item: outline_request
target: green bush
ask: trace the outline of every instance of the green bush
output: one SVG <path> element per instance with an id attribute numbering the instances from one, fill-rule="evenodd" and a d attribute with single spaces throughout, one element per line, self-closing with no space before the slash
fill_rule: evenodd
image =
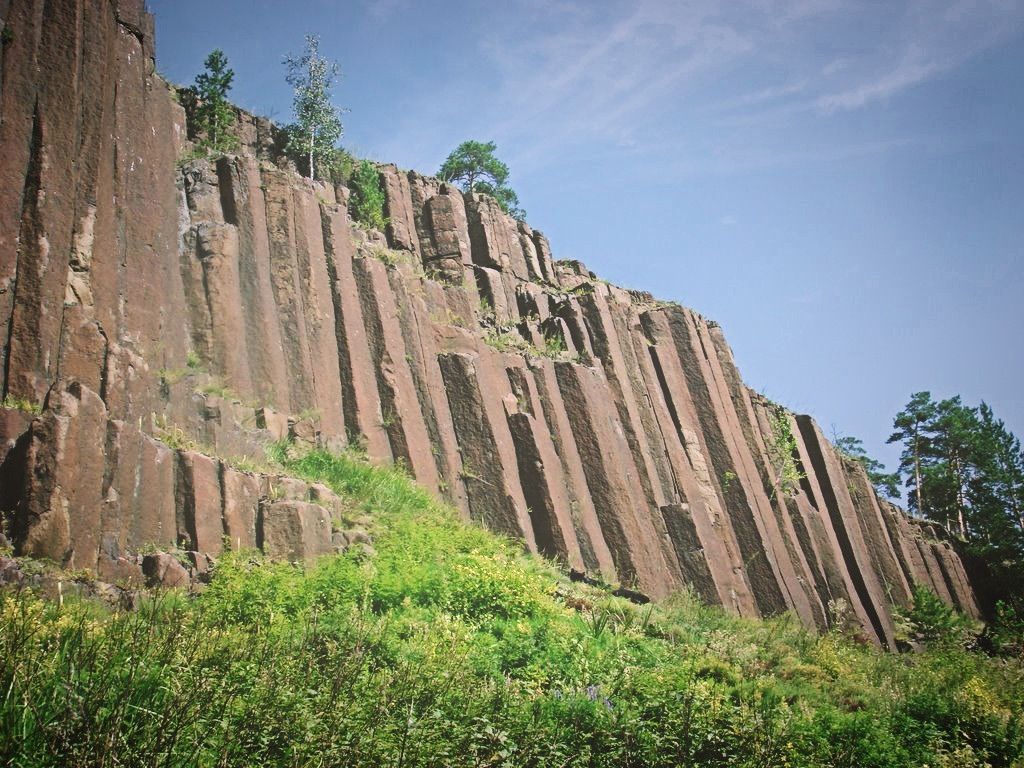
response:
<path id="1" fill-rule="evenodd" d="M 971 622 L 956 612 L 930 589 L 921 585 L 915 585 L 912 590 L 912 606 L 907 610 L 896 610 L 896 617 L 901 638 L 915 642 L 929 644 L 963 644 L 971 634 Z"/>
<path id="2" fill-rule="evenodd" d="M 375 165 L 370 161 L 364 159 L 355 165 L 349 179 L 349 186 L 351 193 L 349 204 L 350 213 L 355 221 L 371 229 L 383 230 L 387 223 L 384 213 L 385 196 L 380 181 L 380 175 Z"/>

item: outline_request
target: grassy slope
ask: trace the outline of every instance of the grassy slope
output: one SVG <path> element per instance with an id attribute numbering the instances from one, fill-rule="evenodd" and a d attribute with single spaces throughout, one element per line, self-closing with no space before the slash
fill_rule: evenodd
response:
<path id="1" fill-rule="evenodd" d="M 395 469 L 374 468 L 355 458 L 316 453 L 291 458 L 276 457 L 296 475 L 325 482 L 375 516 L 375 552 L 327 557 L 308 569 L 264 562 L 249 553 L 222 559 L 213 583 L 195 600 L 164 594 L 136 613 L 110 614 L 89 603 L 53 605 L 25 593 L 0 595 L 0 765 L 211 765 L 706 766 L 1022 766 L 1024 681 L 1021 665 L 941 646 L 913 656 L 884 654 L 837 634 L 814 638 L 792 620 L 741 621 L 683 595 L 656 607 L 640 608 L 591 588 L 570 584 L 548 563 L 523 555 L 515 544 L 461 522 Z"/>

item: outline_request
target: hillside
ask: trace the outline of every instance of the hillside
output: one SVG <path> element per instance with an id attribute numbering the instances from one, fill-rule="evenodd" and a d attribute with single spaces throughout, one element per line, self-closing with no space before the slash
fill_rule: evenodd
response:
<path id="1" fill-rule="evenodd" d="M 789 616 L 774 620 L 737 619 L 685 592 L 644 608 L 611 596 L 606 588 L 571 582 L 548 562 L 523 554 L 520 545 L 463 522 L 399 471 L 317 451 L 300 453 L 282 443 L 274 453 L 282 468 L 309 481 L 328 484 L 354 516 L 370 517 L 373 544 L 323 558 L 309 568 L 267 563 L 254 553 L 226 554 L 210 584 L 191 600 L 169 593 L 142 597 L 135 611 L 112 612 L 69 597 L 60 605 L 25 592 L 0 596 L 0 762 L 20 766 L 140 765 L 653 766 L 1019 766 L 1024 752 L 1024 678 L 1019 664 L 963 650 L 955 632 L 912 655 L 884 653 L 855 635 L 855 622 L 818 638 Z"/>

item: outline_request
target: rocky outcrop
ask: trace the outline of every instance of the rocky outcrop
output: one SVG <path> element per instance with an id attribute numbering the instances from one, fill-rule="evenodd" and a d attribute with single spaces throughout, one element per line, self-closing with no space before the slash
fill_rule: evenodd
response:
<path id="1" fill-rule="evenodd" d="M 0 136 L 0 322 L 4 323 L 3 394 L 11 408 L 0 411 L 1 506 L 16 551 L 111 575 L 144 550 L 179 547 L 204 558 L 248 546 L 296 560 L 367 542 L 346 521 L 343 502 L 323 489 L 244 469 L 270 441 L 288 437 L 336 449 L 359 448 L 376 462 L 401 462 L 418 481 L 474 519 L 572 567 L 655 598 L 689 585 L 704 599 L 745 617 L 792 612 L 809 627 L 825 628 L 836 602 L 843 599 L 870 638 L 893 644 L 892 607 L 907 604 L 912 584 L 925 584 L 969 614 L 978 610 L 969 577 L 948 537 L 877 500 L 861 468 L 837 453 L 808 416 L 790 414 L 745 387 L 719 327 L 690 310 L 601 282 L 580 262 L 556 262 L 544 234 L 506 215 L 494 200 L 388 165 L 378 167 L 389 221 L 385 233 L 363 230 L 348 218 L 345 188 L 300 178 L 279 155 L 280 139 L 270 122 L 240 113 L 238 154 L 203 159 L 192 151 L 184 110 L 154 70 L 152 23 L 139 0 L 13 0 L 0 6 L 13 37 L 3 46 Z M 784 483 L 776 468 L 781 429 L 794 440 L 786 449 L 800 481 Z M 180 566 L 158 557 L 146 564 L 146 579 L 180 581 Z"/>

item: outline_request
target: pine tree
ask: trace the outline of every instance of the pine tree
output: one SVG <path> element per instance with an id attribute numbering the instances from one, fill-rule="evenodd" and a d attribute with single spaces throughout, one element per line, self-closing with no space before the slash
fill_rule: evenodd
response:
<path id="1" fill-rule="evenodd" d="M 328 165 L 334 156 L 336 145 L 342 134 L 341 110 L 332 103 L 331 90 L 342 73 L 337 62 L 322 57 L 319 53 L 319 37 L 311 34 L 306 39 L 305 53 L 300 56 L 289 55 L 284 59 L 288 73 L 285 80 L 293 87 L 293 106 L 296 122 L 288 128 L 289 138 L 289 148 L 305 161 L 310 178 L 317 178 L 316 169 Z"/>
<path id="2" fill-rule="evenodd" d="M 932 422 L 927 426 L 934 435 L 930 443 L 931 459 L 925 482 L 932 487 L 929 496 L 932 501 L 933 513 L 944 518 L 947 528 L 957 531 L 963 540 L 968 538 L 968 519 L 970 515 L 967 500 L 967 488 L 980 456 L 978 448 L 979 426 L 976 409 L 963 405 L 959 395 L 937 403 Z"/>
<path id="3" fill-rule="evenodd" d="M 974 443 L 974 472 L 968 484 L 966 495 L 971 510 L 973 539 L 976 549 L 993 553 L 1001 560 L 1024 560 L 1024 452 L 1019 439 L 1008 430 L 1002 420 L 996 418 L 990 406 L 983 402 L 978 410 L 978 430 Z"/>
<path id="4" fill-rule="evenodd" d="M 466 193 L 483 193 L 494 197 L 504 211 L 518 220 L 525 219 L 526 214 L 519 205 L 518 195 L 507 185 L 509 174 L 507 165 L 495 157 L 496 144 L 492 142 L 482 142 L 470 140 L 462 143 L 446 158 L 437 175 L 443 180 L 457 184 Z"/>
<path id="5" fill-rule="evenodd" d="M 1024 453 L 1019 440 L 984 402 L 977 408 L 964 405 L 959 395 L 936 403 L 926 391 L 913 395 L 906 408 L 897 415 L 890 442 L 901 441 L 904 446 L 900 470 L 911 490 L 909 503 L 931 519 L 943 523 L 963 540 L 969 551 L 983 562 L 991 580 L 990 586 L 1012 603 L 1015 610 L 1024 610 Z"/>
<path id="6" fill-rule="evenodd" d="M 222 50 L 215 48 L 204 61 L 205 71 L 196 76 L 195 87 L 197 101 L 196 116 L 206 135 L 204 144 L 216 151 L 222 151 L 230 148 L 234 143 L 234 137 L 227 133 L 235 121 L 235 111 L 227 100 L 227 94 L 231 89 L 234 73 L 227 65 L 228 61 Z"/>
<path id="7" fill-rule="evenodd" d="M 904 446 L 899 471 L 907 476 L 905 487 L 909 488 L 908 499 L 908 507 L 922 516 L 929 517 L 924 484 L 924 474 L 931 451 L 932 438 L 929 429 L 936 412 L 936 403 L 932 400 L 930 392 L 924 391 L 913 394 L 906 407 L 894 418 L 894 430 L 887 443 L 903 442 Z"/>

